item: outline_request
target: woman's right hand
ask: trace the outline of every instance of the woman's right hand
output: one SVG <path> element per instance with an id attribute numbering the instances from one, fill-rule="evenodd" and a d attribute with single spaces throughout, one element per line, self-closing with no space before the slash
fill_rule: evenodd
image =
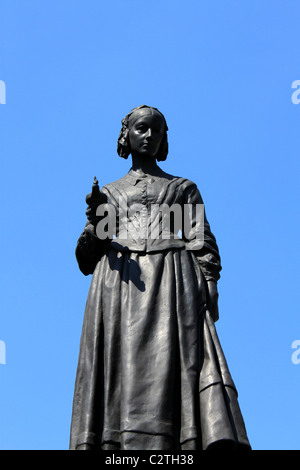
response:
<path id="1" fill-rule="evenodd" d="M 97 209 L 100 205 L 105 203 L 107 202 L 107 198 L 104 194 L 99 191 L 96 195 L 91 195 L 91 193 L 87 195 L 86 200 L 88 206 L 86 211 L 86 215 L 89 222 L 94 225 L 98 225 L 97 224 L 101 218 L 102 217 L 100 217 L 96 215 L 97 211 Z"/>
<path id="2" fill-rule="evenodd" d="M 106 202 L 107 202 L 107 197 L 100 191 L 98 181 L 96 177 L 94 177 L 94 181 L 93 183 L 92 190 L 86 197 L 86 202 L 88 206 L 86 213 L 88 220 L 91 224 L 95 225 L 98 223 L 99 219 L 96 215 L 97 210 L 98 206 Z"/>
<path id="3" fill-rule="evenodd" d="M 98 221 L 99 218 L 97 218 L 96 214 L 99 203 L 92 203 L 87 207 L 86 214 L 87 218 L 90 223 L 94 225 L 96 225 Z"/>

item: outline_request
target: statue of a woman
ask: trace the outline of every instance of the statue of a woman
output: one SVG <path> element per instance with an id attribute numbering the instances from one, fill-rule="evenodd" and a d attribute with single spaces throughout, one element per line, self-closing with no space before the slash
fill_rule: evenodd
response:
<path id="1" fill-rule="evenodd" d="M 76 247 L 76 254 L 80 269 L 85 275 L 93 274 L 84 317 L 74 395 L 70 449 L 173 450 L 200 450 L 222 445 L 231 448 L 250 448 L 234 385 L 219 342 L 214 323 L 218 318 L 218 299 L 217 284 L 221 269 L 219 251 L 204 211 L 197 217 L 197 208 L 203 207 L 203 201 L 196 185 L 190 180 L 165 173 L 156 163 L 165 160 L 168 152 L 167 125 L 164 116 L 155 108 L 142 105 L 134 109 L 123 119 L 118 144 L 118 154 L 122 157 L 132 156 L 132 168 L 124 177 L 103 187 L 94 200 L 88 199 L 87 223 Z M 114 209 L 117 222 L 107 229 L 108 237 L 98 236 L 105 232 L 100 222 L 104 220 L 104 213 L 99 214 L 101 203 Z M 179 210 L 169 217 L 168 208 Z"/>

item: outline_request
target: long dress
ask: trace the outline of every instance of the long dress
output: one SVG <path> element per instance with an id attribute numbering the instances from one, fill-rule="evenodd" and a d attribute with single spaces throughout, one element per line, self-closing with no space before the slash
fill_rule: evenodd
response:
<path id="1" fill-rule="evenodd" d="M 190 180 L 169 175 L 160 170 L 157 176 L 143 176 L 131 169 L 123 178 L 102 188 L 108 202 L 117 212 L 116 236 L 103 240 L 97 239 L 96 247 L 90 248 L 84 230 L 78 241 L 76 254 L 80 269 L 85 275 L 93 274 L 85 310 L 75 385 L 71 429 L 70 450 L 86 444 L 92 449 L 151 450 L 205 450 L 221 444 L 233 448 L 249 449 L 250 445 L 238 402 L 236 389 L 228 368 L 206 300 L 207 280 L 219 280 L 221 269 L 219 251 L 205 214 L 202 222 L 195 218 L 195 206 L 204 204 L 196 185 Z M 166 227 L 157 208 L 176 205 L 181 208 L 189 207 L 189 228 L 177 236 L 173 223 Z M 120 207 L 126 203 L 130 210 L 120 213 Z M 156 236 L 149 236 L 149 222 Z M 183 216 L 183 224 L 188 220 Z"/>

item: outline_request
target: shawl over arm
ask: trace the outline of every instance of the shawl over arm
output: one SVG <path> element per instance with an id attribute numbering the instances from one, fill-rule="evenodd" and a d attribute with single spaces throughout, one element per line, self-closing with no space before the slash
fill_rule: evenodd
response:
<path id="1" fill-rule="evenodd" d="M 211 231 L 210 226 L 207 220 L 203 203 L 203 200 L 195 183 L 188 181 L 184 189 L 184 198 L 185 204 L 189 205 L 190 210 L 189 223 L 189 230 L 183 232 L 187 249 L 192 250 L 198 261 L 201 269 L 206 281 L 218 281 L 220 277 L 221 265 L 221 261 L 218 248 L 215 237 Z M 198 221 L 196 214 L 196 206 L 201 204 L 202 212 L 202 217 Z"/>

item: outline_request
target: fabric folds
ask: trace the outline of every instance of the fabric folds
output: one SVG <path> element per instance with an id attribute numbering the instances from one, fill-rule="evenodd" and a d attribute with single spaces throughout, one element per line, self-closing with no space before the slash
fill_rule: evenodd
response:
<path id="1" fill-rule="evenodd" d="M 174 250 L 161 253 L 144 254 L 119 252 L 111 248 L 102 258 L 95 269 L 88 297 L 84 320 L 74 398 L 70 448 L 74 449 L 84 443 L 99 449 L 149 450 L 204 449 L 221 440 L 229 441 L 235 445 L 249 446 L 242 416 L 239 409 L 236 390 L 226 363 L 213 322 L 206 308 L 205 280 L 194 255 L 186 250 Z"/>
<path id="2" fill-rule="evenodd" d="M 118 217 L 112 239 L 101 240 L 94 235 L 92 228 L 88 223 L 77 243 L 76 254 L 79 267 L 85 275 L 92 274 L 83 323 L 75 385 L 71 426 L 70 449 L 86 448 L 108 450 L 204 450 L 218 447 L 251 449 L 238 402 L 237 392 L 222 350 L 214 323 L 207 308 L 207 281 L 218 281 L 221 269 L 219 251 L 205 214 L 201 220 L 196 218 L 196 206 L 204 204 L 196 185 L 191 181 L 169 175 L 161 171 L 154 177 L 142 177 L 132 170 L 121 179 L 104 187 L 102 191 Z M 177 205 L 182 208 L 189 204 L 189 220 L 184 216 L 181 221 L 182 237 L 177 236 L 176 223 L 167 227 L 159 211 L 153 212 L 160 204 Z M 155 227 L 157 237 L 146 237 L 150 222 Z M 120 209 L 125 200 L 128 206 L 129 212 Z"/>

